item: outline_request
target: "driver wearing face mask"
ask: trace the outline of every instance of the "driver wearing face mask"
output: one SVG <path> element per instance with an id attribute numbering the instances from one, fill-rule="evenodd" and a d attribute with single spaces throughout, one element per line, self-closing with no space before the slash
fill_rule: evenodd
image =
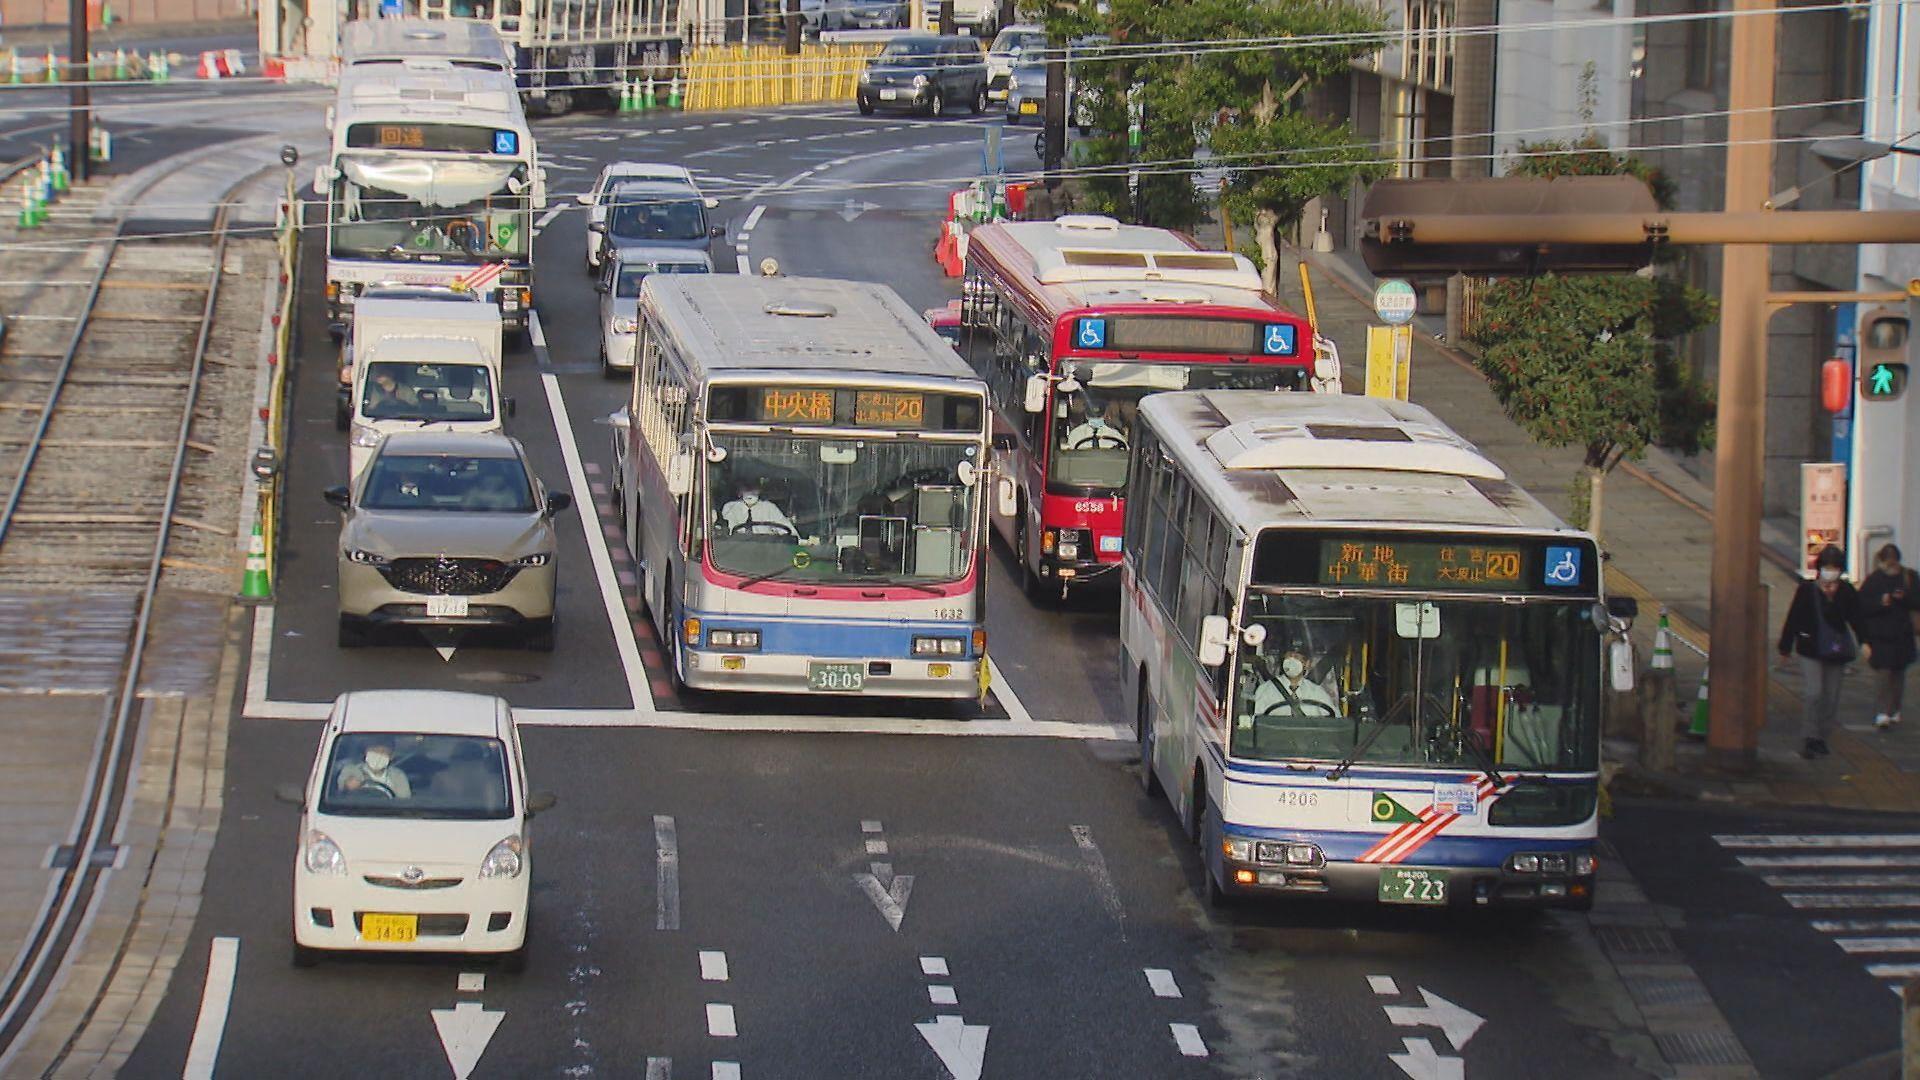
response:
<path id="1" fill-rule="evenodd" d="M 361 761 L 349 763 L 343 767 L 337 780 L 338 787 L 343 791 L 353 792 L 371 788 L 375 794 L 390 794 L 393 798 L 406 799 L 411 797 L 410 781 L 402 770 L 392 764 L 392 745 L 383 739 L 368 743 Z"/>
<path id="2" fill-rule="evenodd" d="M 757 481 L 747 481 L 740 485 L 738 497 L 724 504 L 719 513 L 720 522 L 728 533 L 768 534 L 798 536 L 797 529 L 786 513 L 775 504 L 762 498 L 761 487 Z"/>
<path id="3" fill-rule="evenodd" d="M 1120 429 L 1111 425 L 1106 418 L 1107 404 L 1097 399 L 1089 398 L 1082 421 L 1068 429 L 1063 439 L 1063 446 L 1070 450 L 1125 450 L 1129 447 L 1126 436 Z"/>
<path id="4" fill-rule="evenodd" d="M 1297 643 L 1287 646 L 1279 667 L 1279 677 L 1266 679 L 1256 688 L 1253 698 L 1253 715 L 1336 716 L 1338 712 L 1331 694 L 1321 685 L 1308 678 L 1309 655 L 1305 646 Z"/>

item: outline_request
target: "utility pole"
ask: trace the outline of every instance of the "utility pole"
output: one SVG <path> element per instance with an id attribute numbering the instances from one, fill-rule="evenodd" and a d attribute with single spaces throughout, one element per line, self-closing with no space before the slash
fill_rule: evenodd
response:
<path id="1" fill-rule="evenodd" d="M 801 51 L 802 23 L 800 0 L 785 0 L 784 39 L 784 52 L 788 55 L 799 55 Z"/>
<path id="2" fill-rule="evenodd" d="M 87 61 L 90 51 L 87 0 L 69 0 L 69 49 L 72 78 L 69 90 L 70 108 L 69 143 L 66 156 L 71 178 L 75 181 L 84 181 L 90 176 L 91 164 L 88 153 L 91 143 L 90 87 L 86 84 L 92 72 Z"/>
<path id="3" fill-rule="evenodd" d="M 1709 669 L 1710 721 L 1707 746 L 1711 760 L 1734 769 L 1749 768 L 1757 753 L 1757 738 L 1765 719 L 1768 607 L 1759 576 L 1764 474 L 1770 267 L 1770 248 L 1761 244 L 1724 247 L 1719 340 L 1710 627 L 1715 658 Z M 1772 148 L 1777 28 L 1774 0 L 1735 0 L 1732 20 L 1725 209 L 1729 214 L 1765 210 L 1772 188 Z"/>
<path id="4" fill-rule="evenodd" d="M 938 7 L 938 34 L 951 36 L 957 33 L 954 9 L 954 0 L 940 0 Z"/>
<path id="5" fill-rule="evenodd" d="M 1043 167 L 1045 188 L 1049 191 L 1057 190 L 1062 181 L 1061 172 L 1064 155 L 1067 121 L 1067 63 L 1063 43 L 1056 40 L 1049 42 L 1047 50 L 1043 129 L 1044 139 Z"/>
<path id="6" fill-rule="evenodd" d="M 1448 174 L 1455 179 L 1489 176 L 1492 170 L 1493 73 L 1497 38 L 1491 33 L 1464 32 L 1454 38 L 1452 133 Z M 1495 0 L 1455 0 L 1455 30 L 1466 31 L 1493 26 L 1497 20 Z M 1460 324 L 1465 300 L 1466 275 L 1454 274 L 1446 280 L 1445 328 L 1450 340 L 1463 340 L 1466 328 Z"/>
<path id="7" fill-rule="evenodd" d="M 997 13 L 996 24 L 997 28 L 1004 28 L 1013 25 L 1017 22 L 1016 0 L 1000 0 Z"/>

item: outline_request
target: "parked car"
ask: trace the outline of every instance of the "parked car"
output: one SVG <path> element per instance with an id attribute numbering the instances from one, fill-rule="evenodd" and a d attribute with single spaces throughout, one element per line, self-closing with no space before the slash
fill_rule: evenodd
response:
<path id="1" fill-rule="evenodd" d="M 1006 123 L 1016 126 L 1027 122 L 1040 123 L 1044 121 L 1047 67 L 1043 61 L 1020 62 L 1012 69 L 1003 87 Z"/>
<path id="2" fill-rule="evenodd" d="M 892 29 L 906 27 L 910 16 L 909 3 L 905 0 L 825 0 L 829 6 L 839 3 L 841 7 L 839 27 L 859 29 Z"/>
<path id="3" fill-rule="evenodd" d="M 724 231 L 708 224 L 705 211 L 717 208 L 718 201 L 703 196 L 689 170 L 677 165 L 618 161 L 603 168 L 591 189 L 576 198 L 588 210 L 585 261 L 589 272 L 598 272 L 611 235 L 617 247 L 623 239 L 635 242 L 662 240 L 706 251 L 708 241 Z M 616 203 L 627 208 L 616 213 Z M 682 235 L 666 236 L 669 231 Z"/>
<path id="4" fill-rule="evenodd" d="M 989 101 L 1006 101 L 1007 80 L 1015 67 L 1025 59 L 1034 61 L 1046 47 L 1047 36 L 1043 27 L 1033 24 L 1016 24 L 1000 30 L 987 50 L 988 87 Z"/>
<path id="5" fill-rule="evenodd" d="M 984 39 L 992 39 L 997 28 L 999 13 L 999 0 L 953 0 L 953 18 L 957 32 Z M 924 6 L 925 30 L 931 33 L 939 33 L 940 4 L 929 0 Z"/>
<path id="6" fill-rule="evenodd" d="M 620 249 L 606 261 L 594 289 L 599 293 L 600 357 L 603 374 L 611 377 L 633 368 L 640 285 L 652 273 L 680 274 L 712 272 L 711 260 L 705 252 L 691 252 L 677 248 L 633 247 Z"/>
<path id="7" fill-rule="evenodd" d="M 872 58 L 860 76 L 856 97 L 860 113 L 870 115 L 878 108 L 905 109 L 937 117 L 953 102 L 967 102 L 972 113 L 982 114 L 987 106 L 985 57 L 977 38 L 912 34 L 893 38 Z"/>
<path id="8" fill-rule="evenodd" d="M 305 785 L 283 784 L 275 794 L 303 809 L 293 870 L 293 963 L 308 967 L 329 951 L 504 953 L 510 968 L 523 966 L 528 944 L 531 856 L 528 821 L 556 803 L 553 795 L 528 791 L 519 737 L 509 705 L 498 697 L 444 691 L 378 690 L 345 693 L 335 700 Z"/>
<path id="9" fill-rule="evenodd" d="M 338 542 L 338 642 L 343 648 L 363 644 L 371 631 L 394 626 L 445 629 L 499 628 L 520 633 L 528 647 L 542 652 L 553 649 L 557 538 L 552 518 L 572 505 L 570 494 L 548 492 L 529 467 L 520 441 L 503 434 L 438 431 L 403 431 L 385 436 L 355 484 L 327 489 L 325 498 L 345 515 Z"/>

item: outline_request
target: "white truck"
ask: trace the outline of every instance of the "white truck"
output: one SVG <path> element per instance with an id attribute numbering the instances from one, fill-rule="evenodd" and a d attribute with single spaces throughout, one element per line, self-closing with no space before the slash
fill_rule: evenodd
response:
<path id="1" fill-rule="evenodd" d="M 467 293 L 413 288 L 370 289 L 361 298 L 341 351 L 335 426 L 350 433 L 350 479 L 356 479 L 384 435 L 398 430 L 500 431 L 515 403 L 502 396 L 503 322 L 498 308 Z"/>

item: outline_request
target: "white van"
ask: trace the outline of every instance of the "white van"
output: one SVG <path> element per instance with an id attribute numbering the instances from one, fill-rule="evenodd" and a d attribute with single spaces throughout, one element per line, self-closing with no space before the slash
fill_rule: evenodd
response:
<path id="1" fill-rule="evenodd" d="M 397 295 L 362 297 L 341 356 L 342 399 L 337 410 L 337 424 L 350 431 L 350 480 L 357 477 L 384 435 L 400 430 L 501 431 L 504 417 L 512 415 L 514 402 L 502 396 L 502 321 L 498 308 L 484 302 Z"/>

